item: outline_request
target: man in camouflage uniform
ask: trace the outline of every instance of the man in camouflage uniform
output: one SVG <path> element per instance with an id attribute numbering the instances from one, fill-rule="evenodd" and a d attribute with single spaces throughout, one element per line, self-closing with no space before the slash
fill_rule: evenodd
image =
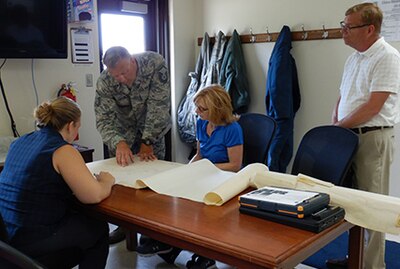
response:
<path id="1" fill-rule="evenodd" d="M 115 156 L 118 164 L 124 166 L 128 165 L 133 162 L 133 154 L 137 154 L 142 160 L 165 159 L 165 144 L 164 135 L 171 129 L 170 104 L 170 81 L 167 66 L 162 56 L 153 52 L 145 52 L 140 54 L 132 55 L 123 47 L 112 47 L 105 53 L 103 61 L 107 68 L 101 74 L 97 82 L 97 87 L 95 99 L 96 126 L 102 137 L 104 143 L 108 146 L 111 156 Z"/>
<path id="2" fill-rule="evenodd" d="M 161 55 L 153 52 L 145 52 L 140 54 L 132 55 L 123 47 L 112 47 L 104 54 L 103 63 L 108 67 L 101 74 L 98 80 L 95 98 L 95 104 L 96 126 L 109 150 L 110 156 L 115 156 L 118 164 L 124 166 L 131 164 L 133 160 L 133 155 L 137 154 L 141 160 L 165 159 L 165 135 L 171 127 L 170 106 L 170 83 L 167 65 Z M 125 237 L 125 233 L 119 228 L 110 234 L 110 244 L 122 241 Z"/>

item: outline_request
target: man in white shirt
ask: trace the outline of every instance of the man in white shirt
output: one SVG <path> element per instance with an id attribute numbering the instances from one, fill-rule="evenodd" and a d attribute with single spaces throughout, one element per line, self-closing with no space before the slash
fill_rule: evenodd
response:
<path id="1" fill-rule="evenodd" d="M 394 125 L 399 122 L 400 112 L 398 95 L 400 88 L 400 53 L 386 42 L 380 33 L 383 16 L 381 11 L 377 5 L 372 3 L 362 3 L 349 8 L 345 14 L 345 19 L 341 24 L 344 43 L 356 50 L 346 61 L 340 89 L 340 96 L 333 112 L 332 118 L 333 124 L 351 129 L 359 135 L 359 147 L 354 160 L 353 167 L 355 174 L 355 185 L 358 189 L 387 195 L 389 191 L 389 180 L 390 166 L 392 162 L 394 147 Z M 364 269 L 385 269 L 384 257 L 385 253 L 385 234 L 368 230 L 364 264 Z M 332 266 L 327 262 L 328 268 L 340 268 Z"/>

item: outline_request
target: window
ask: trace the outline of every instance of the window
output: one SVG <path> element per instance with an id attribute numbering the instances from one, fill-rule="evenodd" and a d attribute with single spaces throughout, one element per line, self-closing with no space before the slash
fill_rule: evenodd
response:
<path id="1" fill-rule="evenodd" d="M 102 58 L 103 54 L 109 47 L 118 45 L 126 47 L 131 53 L 135 53 L 148 50 L 155 51 L 163 55 L 168 63 L 168 50 L 166 45 L 168 41 L 168 10 L 168 1 L 162 0 L 98 0 L 99 35 L 100 41 L 100 57 Z"/>
<path id="2" fill-rule="evenodd" d="M 139 16 L 103 13 L 100 15 L 101 29 L 101 35 L 100 46 L 104 52 L 111 47 L 116 46 L 122 46 L 126 48 L 131 54 L 139 53 L 145 51 L 145 45 L 144 22 L 143 18 Z"/>

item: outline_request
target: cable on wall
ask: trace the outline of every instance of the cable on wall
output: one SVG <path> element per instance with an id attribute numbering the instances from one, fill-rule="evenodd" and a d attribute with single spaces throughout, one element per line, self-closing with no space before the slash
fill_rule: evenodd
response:
<path id="1" fill-rule="evenodd" d="M 4 87 L 1 76 L 1 70 L 2 68 L 5 64 L 7 59 L 4 59 L 4 60 L 0 67 L 0 87 L 2 94 L 5 106 L 10 119 L 12 132 L 13 132 L 14 137 L 18 137 L 20 136 L 17 130 L 15 121 L 14 120 L 9 106 L 8 103 L 4 88 Z"/>
<path id="2" fill-rule="evenodd" d="M 34 66 L 34 59 L 32 59 L 31 64 L 31 73 L 32 83 L 35 95 L 36 101 L 36 107 L 39 106 L 39 101 L 38 94 L 35 81 Z"/>

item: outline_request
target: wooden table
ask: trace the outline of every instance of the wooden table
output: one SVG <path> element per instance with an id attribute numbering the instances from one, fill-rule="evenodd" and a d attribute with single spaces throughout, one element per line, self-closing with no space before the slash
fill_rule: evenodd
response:
<path id="1" fill-rule="evenodd" d="M 363 229 L 343 221 L 318 234 L 261 219 L 240 213 L 237 199 L 232 199 L 222 206 L 208 206 L 204 204 L 183 199 L 158 194 L 150 190 L 137 190 L 119 185 L 115 185 L 109 198 L 97 205 L 86 205 L 82 208 L 89 213 L 115 224 L 146 235 L 164 242 L 240 268 L 292 268 L 301 262 L 347 230 L 351 230 L 349 240 L 349 268 L 361 268 L 362 260 L 362 251 Z"/>

